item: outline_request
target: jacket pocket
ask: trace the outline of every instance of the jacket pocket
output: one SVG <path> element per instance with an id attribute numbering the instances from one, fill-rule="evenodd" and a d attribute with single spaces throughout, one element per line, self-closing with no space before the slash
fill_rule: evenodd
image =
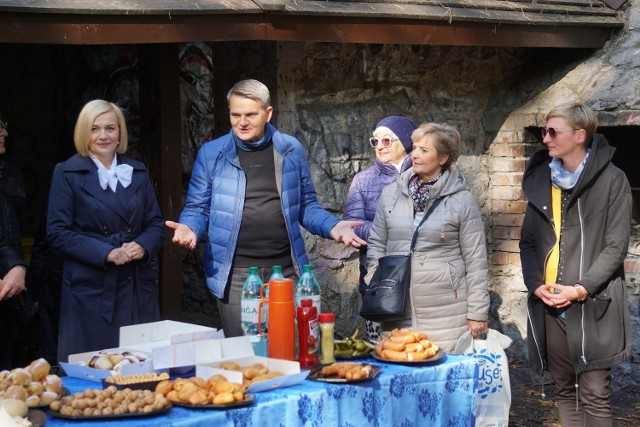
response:
<path id="1" fill-rule="evenodd" d="M 594 299 L 594 312 L 595 320 L 600 321 L 607 311 L 612 300 L 606 293 L 600 295 L 596 295 Z"/>

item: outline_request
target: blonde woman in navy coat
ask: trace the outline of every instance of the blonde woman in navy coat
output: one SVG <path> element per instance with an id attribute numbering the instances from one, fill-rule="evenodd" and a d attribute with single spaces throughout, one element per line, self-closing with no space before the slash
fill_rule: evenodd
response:
<path id="1" fill-rule="evenodd" d="M 84 106 L 77 120 L 74 137 L 77 154 L 56 166 L 53 176 L 49 200 L 47 224 L 47 238 L 52 247 L 64 255 L 58 359 L 65 362 L 70 354 L 104 349 L 118 346 L 120 326 L 160 320 L 157 277 L 155 258 L 161 246 L 164 228 L 161 215 L 146 167 L 141 163 L 123 155 L 127 148 L 127 131 L 123 113 L 117 105 L 102 100 L 94 100 Z"/>

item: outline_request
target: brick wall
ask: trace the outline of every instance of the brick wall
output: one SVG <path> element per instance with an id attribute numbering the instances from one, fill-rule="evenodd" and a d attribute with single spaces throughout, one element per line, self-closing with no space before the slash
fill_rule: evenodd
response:
<path id="1" fill-rule="evenodd" d="M 520 238 L 520 230 L 526 207 L 526 201 L 521 190 L 522 177 L 526 164 L 528 153 L 537 147 L 537 142 L 529 132 L 499 131 L 489 149 L 490 158 L 489 162 L 490 176 L 491 212 L 492 224 L 489 238 L 491 253 L 491 263 L 493 267 L 507 266 L 512 267 L 519 267 L 520 263 L 518 242 Z"/>

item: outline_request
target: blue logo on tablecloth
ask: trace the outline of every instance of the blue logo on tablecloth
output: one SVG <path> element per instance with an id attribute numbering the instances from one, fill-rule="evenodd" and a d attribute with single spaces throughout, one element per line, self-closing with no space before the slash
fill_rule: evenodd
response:
<path id="1" fill-rule="evenodd" d="M 503 389 L 504 387 L 501 371 L 502 365 L 500 360 L 504 357 L 500 354 L 490 353 L 487 349 L 475 350 L 471 353 L 465 355 L 477 358 L 480 363 L 479 370 L 478 393 L 481 399 L 485 399 L 490 395 Z"/>

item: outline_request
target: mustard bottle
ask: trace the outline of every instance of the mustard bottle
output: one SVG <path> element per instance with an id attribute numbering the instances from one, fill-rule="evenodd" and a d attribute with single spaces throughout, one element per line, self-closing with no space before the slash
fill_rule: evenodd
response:
<path id="1" fill-rule="evenodd" d="M 321 313 L 318 318 L 321 336 L 321 359 L 320 357 L 321 364 L 330 364 L 335 362 L 334 347 L 334 333 L 335 317 L 334 313 Z"/>

